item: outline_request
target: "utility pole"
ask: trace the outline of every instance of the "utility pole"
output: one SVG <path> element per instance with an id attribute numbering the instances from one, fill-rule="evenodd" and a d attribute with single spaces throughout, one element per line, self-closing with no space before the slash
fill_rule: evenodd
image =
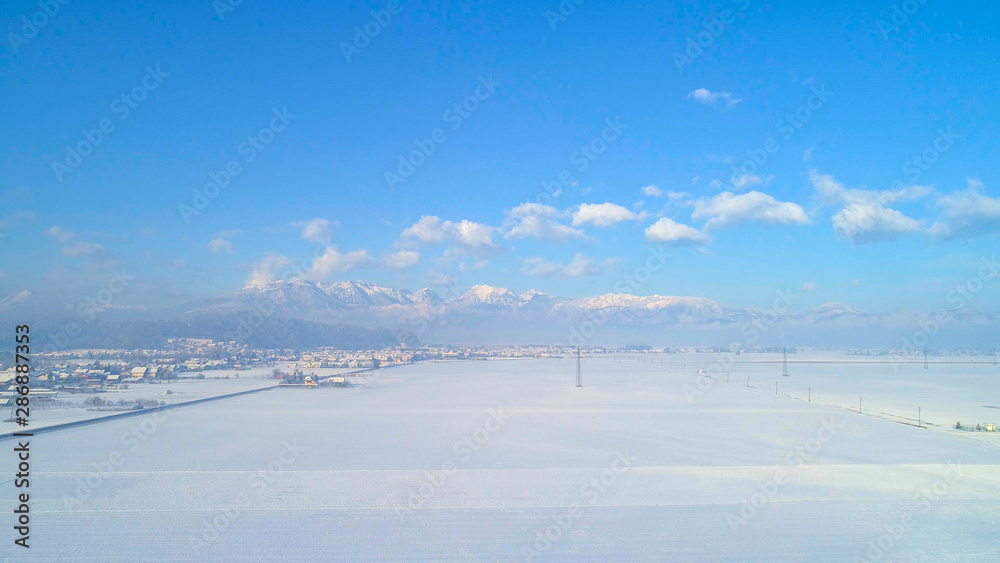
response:
<path id="1" fill-rule="evenodd" d="M 778 394 L 778 383 L 776 380 L 775 385 L 775 390 L 777 396 Z"/>
<path id="2" fill-rule="evenodd" d="M 859 396 L 859 414 L 862 414 L 862 397 Z"/>
<path id="3" fill-rule="evenodd" d="M 581 359 L 580 348 L 578 345 L 577 352 L 577 359 L 576 382 L 576 387 L 582 387 L 582 382 Z"/>
<path id="4" fill-rule="evenodd" d="M 785 377 L 789 376 L 787 368 L 787 353 L 785 348 L 783 346 L 783 371 L 782 375 Z"/>
<path id="5" fill-rule="evenodd" d="M 925 370 L 929 369 L 928 367 L 927 354 L 927 350 L 925 346 L 923 349 L 924 368 Z"/>
<path id="6" fill-rule="evenodd" d="M 750 376 L 748 376 L 747 379 L 747 386 L 749 389 L 750 383 Z"/>
<path id="7" fill-rule="evenodd" d="M 922 422 L 921 409 L 922 408 L 918 407 L 918 428 L 922 427 Z"/>
<path id="8" fill-rule="evenodd" d="M 811 387 L 812 386 L 808 387 L 808 402 L 811 402 Z"/>

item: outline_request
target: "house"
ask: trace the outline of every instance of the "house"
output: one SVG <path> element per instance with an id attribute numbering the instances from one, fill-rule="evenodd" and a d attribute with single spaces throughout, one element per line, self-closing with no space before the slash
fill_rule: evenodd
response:
<path id="1" fill-rule="evenodd" d="M 14 380 L 17 374 L 15 368 L 10 368 L 0 373 L 0 384 L 8 381 Z"/>
<path id="2" fill-rule="evenodd" d="M 145 377 L 147 373 L 147 367 L 136 367 L 131 370 L 130 374 L 132 378 L 141 379 Z"/>

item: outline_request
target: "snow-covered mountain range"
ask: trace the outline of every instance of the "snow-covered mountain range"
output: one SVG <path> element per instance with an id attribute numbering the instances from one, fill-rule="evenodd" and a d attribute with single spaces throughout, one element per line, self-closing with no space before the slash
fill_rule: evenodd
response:
<path id="1" fill-rule="evenodd" d="M 518 294 L 506 288 L 475 284 L 463 292 L 453 291 L 442 294 L 428 288 L 414 292 L 386 287 L 361 281 L 343 282 L 314 282 L 294 280 L 247 287 L 230 294 L 190 304 L 185 313 L 258 309 L 273 314 L 317 320 L 377 321 L 388 322 L 418 318 L 426 322 L 455 324 L 463 321 L 522 320 L 570 323 L 588 319 L 600 319 L 601 324 L 637 326 L 664 325 L 713 325 L 749 322 L 775 315 L 766 310 L 732 307 L 708 298 L 657 295 L 641 296 L 622 293 L 609 293 L 590 297 L 570 299 L 534 291 Z M 840 303 L 830 303 L 805 311 L 781 316 L 811 323 L 848 319 L 861 319 L 871 316 Z"/>
<path id="2" fill-rule="evenodd" d="M 801 294 L 785 301 L 778 299 L 768 308 L 742 308 L 699 297 L 612 293 L 580 298 L 565 298 L 533 290 L 520 294 L 503 287 L 476 285 L 463 291 L 423 289 L 413 292 L 360 281 L 327 283 L 296 280 L 249 287 L 208 300 L 191 303 L 172 313 L 195 320 L 255 310 L 270 318 L 285 318 L 383 328 L 413 334 L 425 342 L 474 344 L 595 342 L 606 343 L 674 343 L 737 342 L 745 345 L 784 343 L 850 346 L 917 346 L 930 335 L 938 345 L 960 346 L 993 341 L 987 330 L 1000 322 L 1000 313 L 965 308 L 946 311 L 899 311 L 888 313 L 867 313 L 841 303 L 828 303 L 808 309 L 797 304 Z"/>

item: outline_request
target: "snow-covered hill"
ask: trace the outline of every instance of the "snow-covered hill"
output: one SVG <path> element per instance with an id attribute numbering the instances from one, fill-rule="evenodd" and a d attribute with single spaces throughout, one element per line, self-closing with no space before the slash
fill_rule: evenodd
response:
<path id="1" fill-rule="evenodd" d="M 642 296 L 623 293 L 612 293 L 573 299 L 554 296 L 535 290 L 517 294 L 507 288 L 476 284 L 463 293 L 447 299 L 427 287 L 414 293 L 360 281 L 327 283 L 296 280 L 250 286 L 221 297 L 191 304 L 184 313 L 198 313 L 247 309 L 265 310 L 279 315 L 328 320 L 378 319 L 383 322 L 402 321 L 417 316 L 429 322 L 460 323 L 464 320 L 488 322 L 490 318 L 566 324 L 599 317 L 603 324 L 637 326 L 692 326 L 740 323 L 766 317 L 767 311 L 732 307 L 708 298 L 658 295 Z M 866 314 L 843 304 L 829 303 L 816 308 L 788 316 L 789 320 L 814 323 L 846 318 L 866 318 Z"/>

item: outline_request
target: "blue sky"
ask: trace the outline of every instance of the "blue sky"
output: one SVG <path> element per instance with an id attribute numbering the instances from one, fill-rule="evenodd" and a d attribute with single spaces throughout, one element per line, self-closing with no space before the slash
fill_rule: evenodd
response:
<path id="1" fill-rule="evenodd" d="M 40 17 L 45 4 L 15 0 L 0 7 L 0 90 L 6 133 L 0 140 L 0 299 L 28 290 L 38 304 L 72 303 L 96 294 L 124 267 L 133 280 L 117 302 L 154 308 L 288 276 L 289 267 L 314 280 L 364 280 L 407 289 L 486 284 L 574 297 L 611 292 L 656 250 L 670 257 L 635 293 L 704 296 L 737 306 L 765 306 L 785 287 L 803 292 L 803 307 L 838 300 L 867 311 L 942 308 L 951 289 L 981 272 L 982 259 L 994 256 L 1000 223 L 997 129 L 997 8 L 937 2 L 769 2 L 666 3 L 638 7 L 626 2 L 387 3 L 245 2 L 224 12 L 209 0 L 124 6 L 73 0 Z M 968 305 L 992 310 L 1000 305 L 1000 292 L 988 283 Z M 196 193 L 231 166 L 228 185 L 200 203 Z M 313 266 L 294 268 L 314 252 L 323 256 Z M 421 146 L 411 171 L 398 166 Z M 82 147 L 87 156 L 67 156 L 66 147 Z M 685 51 L 702 33 L 700 50 Z M 376 36 L 355 38 L 367 26 Z M 746 165 L 755 152 L 762 165 Z"/>

